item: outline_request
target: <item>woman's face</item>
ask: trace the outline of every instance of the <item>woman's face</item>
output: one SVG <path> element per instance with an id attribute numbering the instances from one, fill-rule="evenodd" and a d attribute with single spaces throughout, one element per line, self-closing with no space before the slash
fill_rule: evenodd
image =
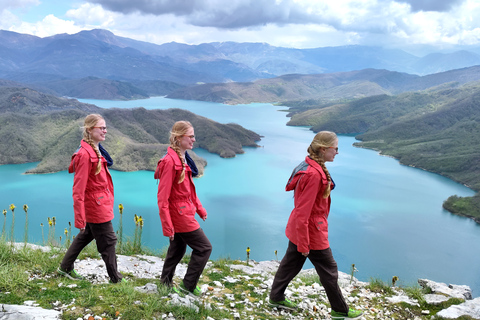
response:
<path id="1" fill-rule="evenodd" d="M 101 119 L 96 123 L 94 127 L 89 130 L 90 136 L 94 143 L 97 144 L 100 142 L 105 140 L 105 136 L 107 131 L 106 127 L 106 123 L 105 120 Z"/>
<path id="2" fill-rule="evenodd" d="M 183 136 L 178 139 L 180 148 L 182 151 L 189 150 L 193 149 L 193 143 L 195 142 L 194 129 L 192 128 L 190 128 Z"/>
<path id="3" fill-rule="evenodd" d="M 325 149 L 323 156 L 324 161 L 332 162 L 337 154 L 338 154 L 338 141 L 339 140 L 335 141 L 334 145 Z"/>

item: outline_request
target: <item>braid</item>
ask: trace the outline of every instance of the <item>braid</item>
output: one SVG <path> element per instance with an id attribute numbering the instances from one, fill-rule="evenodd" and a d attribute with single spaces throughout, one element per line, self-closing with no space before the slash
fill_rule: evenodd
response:
<path id="1" fill-rule="evenodd" d="M 179 184 L 183 182 L 185 178 L 185 161 L 183 157 L 181 155 L 179 146 L 175 143 L 173 144 L 171 144 L 171 148 L 176 152 L 180 159 L 181 160 L 183 169 L 182 170 L 178 183 Z"/>
<path id="2" fill-rule="evenodd" d="M 310 158 L 319 164 L 326 175 L 328 183 L 328 185 L 324 192 L 323 197 L 323 198 L 327 198 L 330 194 L 331 188 L 331 180 L 332 182 L 331 176 L 325 164 L 325 161 L 320 157 L 319 157 L 317 153 L 313 152 L 313 148 L 310 146 L 308 149 L 309 154 Z"/>
<path id="3" fill-rule="evenodd" d="M 173 126 L 170 135 L 169 142 L 170 140 L 170 147 L 176 152 L 180 159 L 182 163 L 183 168 L 178 182 L 179 184 L 183 182 L 185 178 L 185 172 L 186 166 L 184 157 L 181 155 L 180 150 L 179 143 L 177 139 L 177 138 L 181 137 L 186 134 L 186 133 L 189 129 L 193 127 L 191 123 L 187 121 L 177 121 Z"/>
<path id="4" fill-rule="evenodd" d="M 328 185 L 323 194 L 323 198 L 328 198 L 330 194 L 331 190 L 331 186 L 332 180 L 331 176 L 327 168 L 326 169 L 325 161 L 319 152 L 322 148 L 326 148 L 330 147 L 335 144 L 338 139 L 335 133 L 328 131 L 322 131 L 317 133 L 314 138 L 307 150 L 309 157 L 320 165 L 326 176 L 328 181 Z"/>
<path id="5" fill-rule="evenodd" d="M 88 136 L 86 140 L 84 137 L 84 141 L 90 145 L 92 147 L 96 154 L 98 158 L 98 161 L 96 171 L 95 173 L 96 175 L 99 174 L 102 168 L 101 159 L 101 154 L 100 152 L 91 139 L 89 135 Z"/>
<path id="6" fill-rule="evenodd" d="M 91 128 L 91 127 L 95 126 L 98 121 L 103 118 L 101 115 L 97 114 L 90 114 L 85 118 L 83 130 L 83 140 L 91 146 L 95 152 L 98 158 L 98 161 L 96 171 L 96 175 L 100 173 L 101 169 L 102 169 L 101 158 L 102 157 L 100 152 L 96 145 L 94 144 L 87 129 Z"/>

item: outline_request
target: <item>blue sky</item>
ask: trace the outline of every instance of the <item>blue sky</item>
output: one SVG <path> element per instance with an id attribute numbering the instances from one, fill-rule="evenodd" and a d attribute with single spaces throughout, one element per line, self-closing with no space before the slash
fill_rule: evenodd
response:
<path id="1" fill-rule="evenodd" d="M 224 0 L 36 0 L 0 0 L 0 29 L 44 37 L 62 33 L 71 33 L 98 28 L 111 31 L 116 35 L 159 44 L 175 41 L 180 43 L 195 44 L 219 41 L 254 42 L 264 42 L 277 46 L 303 48 L 348 45 L 372 45 L 407 49 L 432 47 L 436 50 L 451 50 L 471 46 L 480 46 L 480 0 L 268 0 L 228 0 Z"/>
<path id="2" fill-rule="evenodd" d="M 65 13 L 71 8 L 71 1 L 52 0 L 48 1 L 37 2 L 38 4 L 15 7 L 12 8 L 12 13 L 16 15 L 23 21 L 28 23 L 33 24 L 44 19 L 47 15 L 52 14 L 58 17 L 63 18 Z"/>

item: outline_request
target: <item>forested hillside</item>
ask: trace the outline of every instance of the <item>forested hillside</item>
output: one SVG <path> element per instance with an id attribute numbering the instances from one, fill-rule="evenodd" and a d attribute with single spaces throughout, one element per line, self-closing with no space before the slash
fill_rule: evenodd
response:
<path id="1" fill-rule="evenodd" d="M 176 120 L 189 120 L 195 128 L 197 141 L 195 145 L 224 157 L 232 157 L 243 152 L 242 146 L 256 146 L 256 141 L 261 140 L 259 135 L 236 124 L 221 124 L 181 109 L 156 110 L 136 109 L 102 109 L 92 105 L 80 103 L 76 100 L 55 97 L 24 88 L 0 88 L 0 159 L 0 164 L 40 162 L 30 173 L 45 173 L 65 170 L 69 164 L 71 155 L 76 149 L 81 139 L 81 128 L 85 116 L 89 113 L 100 113 L 105 117 L 108 128 L 108 137 L 104 144 L 116 162 L 112 169 L 125 171 L 146 170 L 154 170 L 157 162 L 165 152 L 168 145 L 169 131 Z M 194 159 L 199 162 L 199 166 L 202 170 L 205 162 L 194 155 Z"/>
<path id="2" fill-rule="evenodd" d="M 401 163 L 438 173 L 468 186 L 480 192 L 480 82 L 472 82 L 456 88 L 440 88 L 419 92 L 409 92 L 394 96 L 381 95 L 342 103 L 321 104 L 313 100 L 286 103 L 291 109 L 289 125 L 310 125 L 313 131 L 330 130 L 340 133 L 355 133 L 361 142 L 356 143 L 357 146 L 379 150 L 382 154 L 396 157 Z M 477 193 L 476 198 L 459 202 L 452 198 L 446 204 L 449 210 L 474 216 L 473 211 L 480 217 L 480 204 Z"/>

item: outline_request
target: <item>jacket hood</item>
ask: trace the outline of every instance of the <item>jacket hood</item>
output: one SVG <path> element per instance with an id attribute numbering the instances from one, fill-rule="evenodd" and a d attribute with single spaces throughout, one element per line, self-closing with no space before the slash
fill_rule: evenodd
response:
<path id="1" fill-rule="evenodd" d="M 289 191 L 294 190 L 298 182 L 303 176 L 303 175 L 307 170 L 310 166 L 311 167 L 315 169 L 321 174 L 322 178 L 322 179 L 326 179 L 326 176 L 319 164 L 307 156 L 304 161 L 303 161 L 293 170 L 291 175 L 287 183 L 286 187 L 286 191 Z"/>
<path id="2" fill-rule="evenodd" d="M 173 161 L 175 170 L 179 171 L 183 170 L 183 166 L 181 161 L 179 157 L 175 151 L 169 146 L 165 155 L 158 161 L 156 170 L 154 174 L 154 179 L 159 179 L 160 177 L 159 166 L 160 162 L 164 160 L 166 157 L 170 157 Z M 185 168 L 186 171 L 192 171 L 192 170 L 189 165 L 186 165 Z"/>
<path id="3" fill-rule="evenodd" d="M 83 140 L 82 139 L 80 145 L 78 148 L 72 156 L 71 158 L 71 162 L 69 166 L 68 171 L 70 173 L 74 173 L 75 171 L 75 159 L 77 155 L 81 148 L 83 148 L 88 154 L 92 162 L 98 162 L 98 157 L 95 151 L 88 143 Z M 112 159 L 112 163 L 113 165 L 113 161 Z M 108 162 L 107 160 L 107 164 L 108 166 Z"/>

